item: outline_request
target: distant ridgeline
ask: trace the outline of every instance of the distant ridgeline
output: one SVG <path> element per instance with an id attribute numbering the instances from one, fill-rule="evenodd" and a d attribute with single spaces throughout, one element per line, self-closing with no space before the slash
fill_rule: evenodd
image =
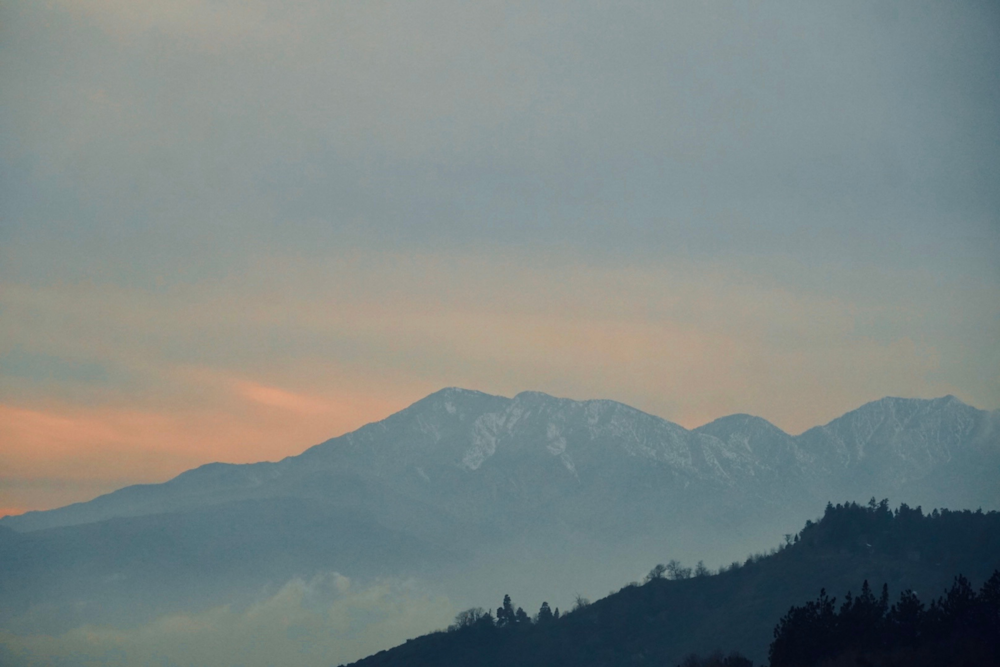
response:
<path id="1" fill-rule="evenodd" d="M 824 516 L 766 555 L 758 554 L 713 573 L 702 567 L 692 570 L 675 562 L 654 567 L 642 585 L 635 582 L 592 604 L 580 598 L 573 609 L 561 614 L 545 605 L 532 618 L 507 597 L 495 613 L 474 608 L 460 614 L 451 629 L 424 636 L 355 663 L 356 667 L 481 665 L 526 666 L 670 665 L 740 667 L 770 659 L 772 667 L 816 665 L 1000 665 L 1000 513 L 936 510 L 929 514 L 902 505 L 894 511 L 873 499 L 869 504 L 828 505 Z M 825 592 L 857 590 L 862 581 L 857 597 L 848 592 L 840 605 Z M 875 596 L 870 581 L 882 592 Z"/>

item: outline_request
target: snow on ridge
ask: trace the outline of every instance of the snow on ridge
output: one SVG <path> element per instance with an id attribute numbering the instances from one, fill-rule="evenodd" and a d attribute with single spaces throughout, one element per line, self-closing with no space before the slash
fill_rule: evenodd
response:
<path id="1" fill-rule="evenodd" d="M 424 405 L 433 412 L 414 411 L 410 424 L 435 443 L 445 439 L 455 444 L 449 459 L 464 471 L 477 471 L 499 452 L 512 447 L 560 459 L 567 470 L 578 477 L 577 462 L 592 466 L 595 460 L 612 461 L 622 456 L 662 465 L 684 475 L 730 485 L 761 475 L 790 474 L 793 469 L 805 474 L 832 454 L 839 467 L 850 469 L 877 454 L 891 467 L 884 474 L 913 478 L 952 458 L 954 445 L 965 439 L 976 425 L 975 409 L 948 397 L 930 400 L 886 398 L 866 405 L 799 436 L 791 436 L 764 419 L 748 414 L 729 415 L 692 430 L 612 400 L 575 401 L 532 391 L 518 393 L 510 400 L 456 387 L 437 392 L 438 400 Z M 481 396 L 500 400 L 487 402 L 467 401 L 466 396 Z M 450 437 L 451 423 L 460 429 Z"/>
<path id="2" fill-rule="evenodd" d="M 831 444 L 845 467 L 851 467 L 874 457 L 889 457 L 894 475 L 922 476 L 935 466 L 952 460 L 956 453 L 956 448 L 966 443 L 979 422 L 980 411 L 950 395 L 933 399 L 914 399 L 887 397 L 866 404 L 814 430 L 823 433 Z"/>
<path id="3" fill-rule="evenodd" d="M 555 398 L 540 392 L 522 392 L 499 410 L 482 414 L 474 421 L 468 444 L 460 455 L 460 467 L 470 471 L 479 469 L 487 460 L 495 455 L 502 442 L 520 442 L 523 437 L 533 450 L 536 446 L 552 456 L 559 457 L 570 472 L 577 476 L 576 464 L 571 457 L 573 448 L 612 445 L 612 449 L 631 457 L 643 458 L 690 471 L 695 469 L 694 456 L 691 450 L 691 434 L 680 426 L 614 401 L 577 401 Z M 529 441 L 540 436 L 539 441 Z"/>
<path id="4" fill-rule="evenodd" d="M 487 413 L 477 418 L 473 425 L 472 434 L 472 445 L 464 454 L 462 458 L 462 467 L 468 470 L 476 470 L 489 458 L 495 454 L 499 428 L 503 423 L 503 417 L 495 413 Z"/>
<path id="5" fill-rule="evenodd" d="M 550 422 L 546 428 L 546 435 L 547 439 L 546 448 L 552 455 L 556 456 L 565 453 L 567 444 L 565 437 L 562 436 L 560 428 L 555 424 Z"/>

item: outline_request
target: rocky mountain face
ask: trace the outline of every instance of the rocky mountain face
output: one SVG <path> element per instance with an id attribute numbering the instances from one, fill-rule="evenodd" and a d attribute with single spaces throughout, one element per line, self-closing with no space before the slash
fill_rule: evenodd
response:
<path id="1" fill-rule="evenodd" d="M 0 569 L 0 589 L 25 606 L 45 597 L 106 595 L 117 585 L 123 597 L 139 579 L 184 603 L 184 586 L 196 597 L 228 600 L 247 587 L 322 570 L 371 577 L 387 571 L 445 582 L 454 598 L 471 600 L 515 578 L 528 591 L 541 581 L 579 591 L 572 582 L 584 576 L 596 586 L 619 585 L 656 563 L 675 556 L 719 563 L 772 543 L 820 513 L 827 502 L 886 497 L 913 505 L 1000 509 L 1000 413 L 977 410 L 952 397 L 929 400 L 885 398 L 794 437 L 756 416 L 733 415 L 692 430 L 612 401 L 569 401 L 530 391 L 508 398 L 455 388 L 438 391 L 392 416 L 278 462 L 243 465 L 210 464 L 184 473 L 163 484 L 131 486 L 89 502 L 0 520 Z"/>

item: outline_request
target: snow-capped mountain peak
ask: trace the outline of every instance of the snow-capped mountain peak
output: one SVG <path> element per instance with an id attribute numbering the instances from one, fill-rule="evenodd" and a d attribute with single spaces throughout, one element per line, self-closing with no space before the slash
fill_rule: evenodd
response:
<path id="1" fill-rule="evenodd" d="M 574 401 L 538 392 L 522 392 L 511 398 L 453 387 L 437 391 L 391 416 L 276 463 L 202 466 L 163 484 L 130 487 L 91 502 L 57 510 L 3 519 L 3 524 L 22 530 L 179 509 L 248 498 L 308 495 L 341 498 L 338 502 L 365 503 L 364 494 L 383 488 L 412 501 L 477 515 L 478 494 L 488 492 L 493 499 L 490 513 L 508 505 L 520 507 L 598 492 L 656 497 L 661 502 L 722 502 L 726 498 L 767 503 L 793 497 L 815 496 L 822 501 L 870 493 L 890 497 L 902 489 L 913 489 L 940 469 L 961 464 L 973 455 L 989 461 L 1000 459 L 1000 413 L 980 411 L 950 396 L 934 400 L 882 398 L 795 437 L 761 418 L 744 414 L 729 415 L 690 431 L 674 423 L 611 400 Z M 995 490 L 978 495 L 989 502 Z"/>

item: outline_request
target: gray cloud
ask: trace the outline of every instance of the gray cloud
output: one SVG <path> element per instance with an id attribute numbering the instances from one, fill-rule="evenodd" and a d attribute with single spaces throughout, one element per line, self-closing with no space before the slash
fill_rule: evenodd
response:
<path id="1" fill-rule="evenodd" d="M 181 258 L 193 246 L 373 247 L 452 244 L 571 244 L 586 250 L 653 248 L 670 253 L 788 252 L 844 261 L 907 263 L 910 254 L 932 245 L 947 264 L 966 254 L 987 265 L 985 252 L 996 249 L 1000 67 L 997 10 L 988 4 L 864 3 L 711 6 L 546 4 L 542 7 L 451 3 L 338 5 L 298 3 L 154 3 L 142 12 L 116 2 L 11 4 L 3 49 L 9 144 L 2 153 L 10 177 L 5 195 L 9 240 L 47 247 L 48 237 L 69 234 L 133 273 Z"/>

